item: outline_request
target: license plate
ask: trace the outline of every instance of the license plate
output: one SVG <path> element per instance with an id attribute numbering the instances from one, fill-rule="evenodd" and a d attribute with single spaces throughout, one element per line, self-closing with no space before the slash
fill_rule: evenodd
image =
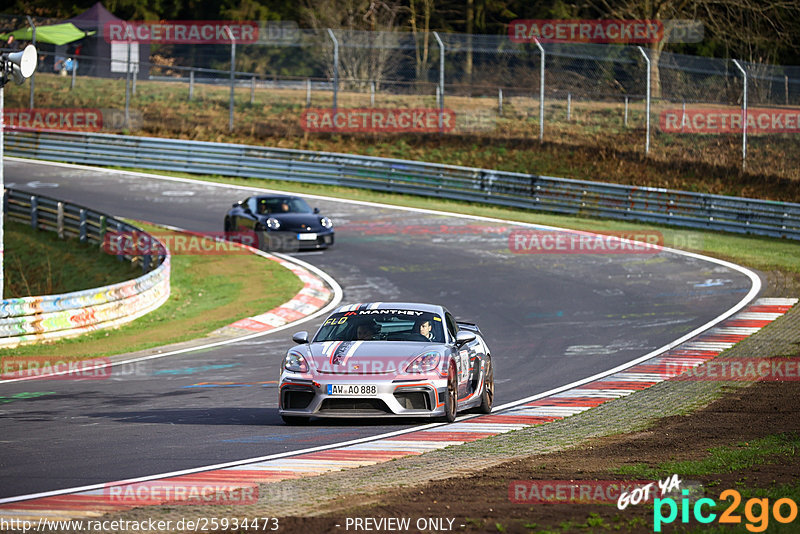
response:
<path id="1" fill-rule="evenodd" d="M 298 240 L 316 240 L 318 234 L 314 233 L 298 233 L 297 236 Z"/>
<path id="2" fill-rule="evenodd" d="M 327 384 L 327 395 L 360 396 L 373 396 L 377 395 L 377 385 L 359 384 Z"/>

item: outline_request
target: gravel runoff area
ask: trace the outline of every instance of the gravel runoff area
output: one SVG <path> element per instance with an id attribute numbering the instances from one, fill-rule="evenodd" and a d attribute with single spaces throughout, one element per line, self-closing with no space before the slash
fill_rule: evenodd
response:
<path id="1" fill-rule="evenodd" d="M 743 382 L 669 380 L 558 421 L 526 428 L 477 441 L 374 465 L 316 476 L 259 485 L 259 502 L 248 505 L 226 506 L 169 506 L 140 508 L 114 515 L 113 519 L 140 521 L 149 519 L 178 521 L 185 518 L 212 517 L 279 517 L 279 532 L 346 532 L 344 518 L 349 516 L 396 517 L 457 517 L 454 531 L 536 531 L 531 524 L 521 530 L 502 526 L 508 512 L 492 509 L 492 500 L 509 505 L 507 489 L 510 480 L 532 478 L 526 464 L 558 465 L 560 455 L 578 454 L 583 460 L 612 443 L 619 456 L 600 460 L 608 470 L 631 461 L 646 462 L 648 458 L 630 458 L 625 440 L 656 439 L 656 449 L 675 447 L 674 437 L 654 431 L 674 423 L 675 416 L 707 417 L 705 411 L 726 400 L 753 403 L 765 395 L 772 395 L 781 404 L 784 416 L 794 408 L 785 398 L 797 398 L 797 382 L 784 382 L 779 385 L 791 393 L 790 397 L 770 394 L 770 384 Z M 720 358 L 800 356 L 800 308 L 799 304 L 770 325 L 726 351 Z M 800 295 L 800 277 L 776 272 L 763 273 L 766 288 L 761 297 L 787 297 Z M 722 443 L 737 443 L 737 432 L 722 429 L 706 442 L 700 432 L 692 445 L 698 452 Z M 548 473 L 553 480 L 594 479 L 595 474 L 577 467 L 571 477 L 569 468 Z M 501 477 L 505 494 L 497 489 L 488 496 L 472 483 L 482 478 L 491 479 Z M 794 416 L 772 433 L 792 430 L 798 422 Z M 588 505 L 580 505 L 584 517 L 594 509 Z M 642 531 L 652 531 L 652 524 L 647 524 Z M 576 466 L 582 465 L 580 459 L 572 458 Z M 527 511 L 529 506 L 516 505 Z"/>

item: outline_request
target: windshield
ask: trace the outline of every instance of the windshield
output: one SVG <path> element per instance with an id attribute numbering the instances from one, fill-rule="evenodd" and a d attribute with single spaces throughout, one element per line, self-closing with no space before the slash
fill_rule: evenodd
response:
<path id="1" fill-rule="evenodd" d="M 306 202 L 299 198 L 293 198 L 279 197 L 277 198 L 257 198 L 257 213 L 262 214 L 300 213 L 312 213 L 312 210 Z"/>
<path id="2" fill-rule="evenodd" d="M 314 342 L 365 340 L 433 342 L 440 343 L 444 342 L 444 332 L 441 319 L 437 314 L 414 310 L 361 310 L 335 313 L 328 317 L 315 337 Z"/>

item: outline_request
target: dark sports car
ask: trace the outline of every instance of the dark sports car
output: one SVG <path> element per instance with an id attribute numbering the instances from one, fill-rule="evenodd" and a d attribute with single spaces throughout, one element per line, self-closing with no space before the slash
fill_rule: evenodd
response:
<path id="1" fill-rule="evenodd" d="M 300 197 L 288 195 L 257 195 L 245 199 L 234 204 L 225 217 L 224 228 L 225 232 L 246 231 L 255 231 L 259 239 L 259 247 L 266 250 L 290 251 L 327 248 L 334 243 L 334 231 L 331 219 L 321 214 L 318 208 L 313 209 Z"/>
<path id="2" fill-rule="evenodd" d="M 491 355 L 479 329 L 475 324 L 457 321 L 443 306 L 414 303 L 376 303 L 342 305 L 330 315 L 311 340 L 306 332 L 299 332 L 291 338 L 299 345 L 290 349 L 285 358 L 279 384 L 279 413 L 287 424 L 301 424 L 313 417 L 421 417 L 453 422 L 458 411 L 474 409 L 482 413 L 491 413 L 494 394 L 494 381 Z"/>

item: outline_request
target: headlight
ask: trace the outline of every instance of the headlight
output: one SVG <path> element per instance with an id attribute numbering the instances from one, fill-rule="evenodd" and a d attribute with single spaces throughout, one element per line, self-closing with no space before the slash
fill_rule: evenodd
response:
<path id="1" fill-rule="evenodd" d="M 289 371 L 298 372 L 308 372 L 308 366 L 306 361 L 304 357 L 300 354 L 296 352 L 289 352 L 285 358 L 284 363 L 284 368 Z"/>
<path id="2" fill-rule="evenodd" d="M 320 218 L 320 224 L 325 228 L 332 228 L 333 224 L 331 220 L 327 217 L 324 217 Z"/>
<path id="3" fill-rule="evenodd" d="M 274 218 L 271 217 L 267 219 L 266 223 L 268 228 L 272 230 L 277 230 L 279 229 L 281 225 L 280 221 Z"/>
<path id="4" fill-rule="evenodd" d="M 438 366 L 440 359 L 440 354 L 437 352 L 428 352 L 416 358 L 406 366 L 405 371 L 407 373 L 417 374 L 432 371 Z"/>

